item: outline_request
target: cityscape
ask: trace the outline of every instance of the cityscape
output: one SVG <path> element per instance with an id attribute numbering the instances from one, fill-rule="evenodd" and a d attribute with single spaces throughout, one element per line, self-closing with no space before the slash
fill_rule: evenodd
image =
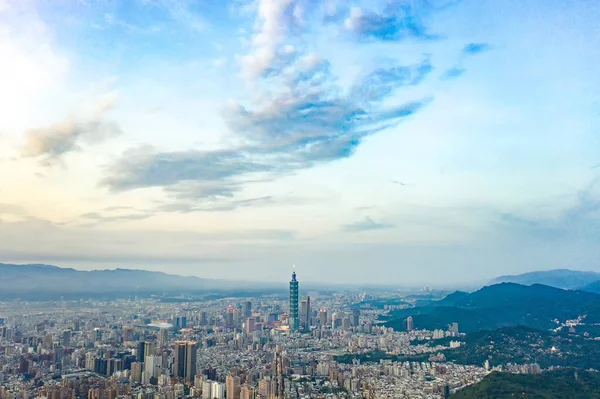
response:
<path id="1" fill-rule="evenodd" d="M 193 398 L 213 399 L 396 398 L 450 398 L 496 375 L 539 375 L 575 367 L 588 370 L 595 369 L 600 356 L 600 314 L 572 307 L 570 297 L 584 295 L 592 308 L 600 302 L 600 294 L 566 290 L 539 285 L 555 291 L 556 300 L 566 304 L 565 313 L 549 310 L 547 321 L 554 331 L 551 335 L 524 326 L 536 322 L 548 308 L 556 308 L 549 302 L 532 308 L 533 317 L 490 332 L 481 324 L 481 332 L 468 325 L 479 317 L 474 313 L 460 322 L 440 323 L 434 329 L 421 315 L 428 307 L 421 302 L 439 303 L 445 314 L 451 314 L 454 308 L 447 306 L 450 298 L 469 294 L 436 292 L 426 287 L 418 291 L 369 293 L 356 291 L 324 292 L 302 290 L 301 280 L 294 266 L 288 287 L 289 295 L 267 293 L 250 297 L 223 297 L 202 300 L 183 295 L 175 296 L 157 295 L 103 299 L 52 300 L 43 302 L 14 300 L 0 303 L 0 399 L 118 399 L 170 399 Z M 470 295 L 487 292 L 483 297 L 490 298 L 490 290 L 512 289 L 519 309 L 524 307 L 514 288 L 522 290 L 535 302 L 537 286 L 523 286 L 509 281 L 520 276 L 509 276 L 508 281 L 486 287 Z M 502 311 L 489 311 L 501 317 L 511 305 L 504 302 Z M 571 272 L 573 281 L 580 281 L 583 272 Z M 403 312 L 412 312 L 407 317 L 393 318 Z M 461 322 L 465 322 L 468 333 L 461 331 Z M 546 278 L 553 278 L 557 272 L 549 271 Z M 569 316 L 580 312 L 586 312 L 577 318 Z"/>
<path id="2" fill-rule="evenodd" d="M 306 295 L 294 269 L 289 284 L 289 300 L 279 298 L 227 299 L 199 303 L 180 301 L 164 302 L 157 299 L 117 300 L 108 302 L 88 300 L 38 303 L 16 302 L 4 304 L 0 312 L 10 311 L 10 315 L 1 319 L 0 370 L 0 397 L 4 399 L 26 399 L 30 398 L 67 399 L 86 397 L 92 399 L 137 398 L 173 399 L 187 397 L 200 397 L 205 399 L 306 398 L 376 398 L 383 397 L 444 398 L 462 387 L 480 381 L 490 370 L 483 365 L 469 366 L 446 363 L 440 352 L 441 346 L 414 345 L 410 342 L 460 336 L 459 325 L 455 322 L 446 330 L 416 330 L 412 317 L 408 318 L 405 332 L 383 327 L 378 319 L 381 312 L 374 308 L 359 308 L 354 305 L 368 298 L 367 294 Z M 427 361 L 365 363 L 355 360 L 346 365 L 335 360 L 340 355 L 379 351 L 399 355 L 427 355 Z M 459 341 L 450 341 L 449 347 L 460 346 Z"/>
<path id="3" fill-rule="evenodd" d="M 600 0 L 0 0 L 0 399 L 600 399 Z"/>

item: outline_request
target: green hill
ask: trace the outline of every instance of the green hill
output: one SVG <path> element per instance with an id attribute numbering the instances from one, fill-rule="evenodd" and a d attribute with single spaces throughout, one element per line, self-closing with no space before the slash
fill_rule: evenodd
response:
<path id="1" fill-rule="evenodd" d="M 553 367 L 568 367 L 584 369 L 600 369 L 600 342 L 594 339 L 600 335 L 599 331 L 593 331 L 596 335 L 587 337 L 579 333 L 571 334 L 566 331 L 561 331 L 556 333 L 536 330 L 525 326 L 505 327 L 491 331 L 485 330 L 471 333 L 463 337 L 426 341 L 426 345 L 435 346 L 442 345 L 447 346 L 450 340 L 457 340 L 465 343 L 458 348 L 442 350 L 447 360 L 453 363 L 471 365 L 483 365 L 487 359 L 491 366 L 506 365 L 510 363 L 517 364 L 538 363 L 542 369 Z M 348 354 L 334 358 L 341 363 L 351 363 L 353 359 L 358 359 L 362 362 L 378 362 L 383 359 L 398 361 L 426 361 L 432 353 L 416 355 L 392 355 L 381 352 L 371 352 L 360 354 Z M 584 331 L 587 326 L 578 326 L 578 330 Z"/>
<path id="2" fill-rule="evenodd" d="M 404 318 L 412 315 L 416 328 L 430 329 L 445 328 L 453 322 L 458 322 L 460 330 L 467 333 L 482 330 L 491 330 L 507 326 L 521 325 L 544 330 L 556 327 L 555 318 L 562 322 L 585 315 L 587 323 L 600 322 L 600 295 L 588 292 L 565 290 L 537 284 L 527 286 L 511 283 L 503 283 L 489 286 L 472 293 L 456 292 L 439 301 L 429 305 L 392 312 L 385 325 L 401 331 Z"/>
<path id="3" fill-rule="evenodd" d="M 577 371 L 570 369 L 550 371 L 535 375 L 529 375 L 502 373 L 491 373 L 478 383 L 461 390 L 449 397 L 452 399 L 511 399 L 518 398 L 541 399 L 600 399 L 600 373 L 587 371 Z"/>

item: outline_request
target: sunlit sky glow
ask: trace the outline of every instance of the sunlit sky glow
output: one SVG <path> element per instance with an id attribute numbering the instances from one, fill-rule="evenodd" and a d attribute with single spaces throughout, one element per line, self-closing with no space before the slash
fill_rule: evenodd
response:
<path id="1" fill-rule="evenodd" d="M 297 265 L 300 281 L 393 283 L 437 285 L 482 280 L 498 275 L 553 268 L 569 268 L 600 271 L 600 181 L 600 110 L 600 8 L 595 0 L 472 1 L 380 0 L 202 0 L 0 0 L 0 262 L 38 262 L 78 268 L 138 268 L 205 277 L 275 281 L 288 279 L 292 263 Z"/>

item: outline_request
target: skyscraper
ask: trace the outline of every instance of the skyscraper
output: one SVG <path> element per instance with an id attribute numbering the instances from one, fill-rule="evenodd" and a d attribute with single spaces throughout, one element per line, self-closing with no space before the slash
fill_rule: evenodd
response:
<path id="1" fill-rule="evenodd" d="M 252 317 L 252 302 L 250 301 L 246 301 L 244 305 L 244 316 L 246 319 Z"/>
<path id="2" fill-rule="evenodd" d="M 250 337 L 255 330 L 256 326 L 256 319 L 252 317 L 251 317 L 246 320 L 246 332 Z"/>
<path id="3" fill-rule="evenodd" d="M 241 387 L 240 399 L 254 399 L 256 395 L 255 389 L 251 386 L 247 384 L 246 384 L 242 386 Z"/>
<path id="4" fill-rule="evenodd" d="M 230 375 L 226 377 L 226 399 L 240 399 L 240 387 L 241 381 L 240 377 L 236 376 L 232 376 Z"/>
<path id="5" fill-rule="evenodd" d="M 355 326 L 359 326 L 360 312 L 360 310 L 358 309 L 353 309 L 352 314 L 352 325 Z"/>
<path id="6" fill-rule="evenodd" d="M 175 355 L 173 367 L 173 372 L 174 376 L 183 378 L 186 382 L 191 384 L 194 382 L 194 378 L 196 374 L 196 363 L 197 343 L 190 341 L 177 341 L 175 344 Z"/>
<path id="7" fill-rule="evenodd" d="M 406 320 L 407 327 L 407 331 L 410 331 L 414 330 L 414 321 L 412 316 L 408 316 Z"/>
<path id="8" fill-rule="evenodd" d="M 162 362 L 162 357 L 157 355 L 150 355 L 146 356 L 144 364 L 144 372 L 148 373 L 151 376 L 158 378 L 161 374 Z"/>
<path id="9" fill-rule="evenodd" d="M 70 346 L 71 334 L 71 330 L 64 330 L 63 333 L 63 346 Z"/>
<path id="10" fill-rule="evenodd" d="M 292 274 L 292 278 L 290 282 L 290 303 L 289 322 L 290 328 L 293 332 L 297 330 L 299 326 L 298 303 L 298 290 L 299 284 L 296 278 L 295 266 Z"/>
<path id="11" fill-rule="evenodd" d="M 158 339 L 159 345 L 163 346 L 168 344 L 169 336 L 169 332 L 167 328 L 160 328 L 158 335 Z"/>
<path id="12" fill-rule="evenodd" d="M 144 356 L 154 355 L 156 351 L 156 342 L 152 341 L 148 341 L 144 342 L 144 347 L 143 356 L 146 357 Z"/>
<path id="13" fill-rule="evenodd" d="M 231 304 L 230 306 L 229 304 L 228 309 L 225 318 L 225 324 L 227 328 L 233 328 L 234 326 L 234 310 Z"/>
<path id="14" fill-rule="evenodd" d="M 319 315 L 319 323 L 321 327 L 322 328 L 327 326 L 328 315 L 327 314 L 327 309 L 324 308 L 320 310 Z"/>
<path id="15" fill-rule="evenodd" d="M 309 330 L 310 328 L 310 298 L 311 297 L 307 296 L 302 298 L 301 305 L 301 312 L 300 310 L 301 318 L 301 324 L 303 329 L 305 330 Z"/>

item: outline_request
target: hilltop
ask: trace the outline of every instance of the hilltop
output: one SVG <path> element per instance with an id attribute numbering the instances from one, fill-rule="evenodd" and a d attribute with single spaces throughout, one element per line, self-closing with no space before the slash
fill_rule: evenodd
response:
<path id="1" fill-rule="evenodd" d="M 462 332 L 471 332 L 481 330 L 491 330 L 506 326 L 521 325 L 544 330 L 556 327 L 562 322 L 585 315 L 587 322 L 600 322 L 600 295 L 588 292 L 566 290 L 538 284 L 529 286 L 512 283 L 503 283 L 484 287 L 472 293 L 457 292 L 449 295 L 443 299 L 425 306 L 406 309 L 392 312 L 386 325 L 401 331 L 403 320 L 409 316 L 413 316 L 416 328 L 435 329 L 444 329 L 453 322 L 458 322 Z"/>

